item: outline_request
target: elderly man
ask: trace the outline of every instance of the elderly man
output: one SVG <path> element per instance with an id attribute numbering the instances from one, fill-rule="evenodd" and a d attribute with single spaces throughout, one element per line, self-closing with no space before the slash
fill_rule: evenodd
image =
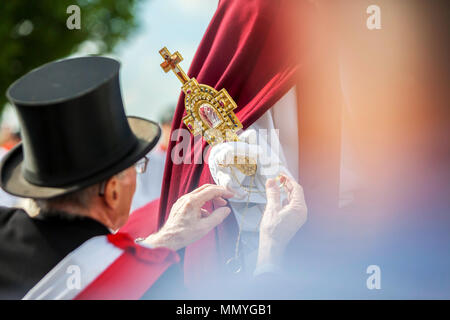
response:
<path id="1" fill-rule="evenodd" d="M 41 211 L 33 219 L 23 210 L 11 208 L 0 208 L 0 298 L 81 298 L 137 298 L 143 295 L 177 258 L 176 251 L 201 238 L 224 219 L 230 212 L 226 199 L 234 195 L 221 186 L 204 185 L 180 198 L 172 207 L 169 219 L 160 230 L 137 244 L 125 234 L 114 233 L 127 222 L 136 185 L 136 174 L 144 172 L 147 165 L 146 154 L 157 144 L 161 130 L 154 122 L 140 118 L 125 116 L 119 85 L 119 63 L 113 59 L 101 57 L 83 57 L 49 63 L 23 76 L 8 89 L 7 96 L 15 107 L 20 121 L 23 141 L 5 156 L 0 166 L 0 184 L 5 191 L 15 196 L 33 198 Z M 261 226 L 261 247 L 258 263 L 266 265 L 276 263 L 290 239 L 305 221 L 306 213 L 301 187 L 289 178 L 284 178 L 290 202 L 281 206 L 278 186 L 272 179 L 267 182 L 268 204 Z M 67 281 L 67 274 L 78 270 L 81 280 Z M 213 201 L 215 209 L 212 213 L 202 208 L 207 201 Z M 120 263 L 122 272 L 116 272 Z"/>

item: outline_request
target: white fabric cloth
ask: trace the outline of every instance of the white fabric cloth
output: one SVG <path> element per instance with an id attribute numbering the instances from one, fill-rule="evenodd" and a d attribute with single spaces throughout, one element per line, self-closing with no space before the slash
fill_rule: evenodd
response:
<path id="1" fill-rule="evenodd" d="M 249 276 L 275 270 L 274 266 L 262 266 L 255 271 L 259 240 L 259 224 L 266 205 L 265 188 L 265 183 L 268 178 L 274 178 L 282 172 L 298 179 L 298 145 L 297 122 L 297 106 L 295 88 L 293 88 L 284 96 L 266 113 L 244 132 L 240 136 L 241 142 L 229 142 L 221 144 L 212 148 L 208 161 L 212 177 L 217 184 L 236 190 L 238 195 L 229 200 L 241 232 L 241 241 L 239 245 L 239 251 L 243 261 L 244 270 Z M 220 163 L 225 164 L 231 162 L 234 155 L 244 155 L 257 160 L 258 169 L 252 185 L 256 190 L 249 194 L 239 185 L 249 186 L 253 178 L 242 175 L 237 169 L 219 166 Z M 233 169 L 234 176 L 230 173 Z"/>
<path id="2" fill-rule="evenodd" d="M 213 147 L 209 156 L 209 167 L 216 184 L 227 187 L 235 192 L 236 196 L 233 198 L 235 202 L 248 202 L 266 204 L 265 189 L 265 183 L 268 178 L 275 178 L 281 173 L 289 173 L 285 165 L 275 151 L 271 149 L 266 140 L 266 130 L 259 130 L 260 135 L 253 129 L 248 129 L 238 137 L 240 141 L 236 142 L 227 142 Z M 235 156 L 242 157 L 247 157 L 257 162 L 257 171 L 255 176 L 249 177 L 243 174 L 240 170 L 233 166 Z M 272 132 L 277 140 L 278 140 L 277 132 Z"/>

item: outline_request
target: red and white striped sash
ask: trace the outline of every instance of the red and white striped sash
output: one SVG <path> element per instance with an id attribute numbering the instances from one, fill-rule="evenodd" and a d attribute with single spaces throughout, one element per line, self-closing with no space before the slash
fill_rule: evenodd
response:
<path id="1" fill-rule="evenodd" d="M 81 299 L 139 299 L 155 282 L 171 264 L 179 261 L 179 257 L 174 251 L 164 248 L 158 248 L 154 249 L 136 244 L 133 239 L 123 232 L 112 235 L 94 237 L 72 252 L 61 261 L 40 281 L 27 293 L 23 299 Z"/>

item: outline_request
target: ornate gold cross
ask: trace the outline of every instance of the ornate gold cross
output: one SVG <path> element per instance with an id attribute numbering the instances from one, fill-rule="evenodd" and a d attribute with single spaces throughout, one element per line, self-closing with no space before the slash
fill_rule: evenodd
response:
<path id="1" fill-rule="evenodd" d="M 241 123 L 232 110 L 238 107 L 225 88 L 218 91 L 207 85 L 199 84 L 195 78 L 189 78 L 178 64 L 183 60 L 181 54 L 177 51 L 173 54 L 165 47 L 159 51 L 164 60 L 161 66 L 166 73 L 172 70 L 182 83 L 182 89 L 185 94 L 185 98 L 184 102 L 187 115 L 183 118 L 183 122 L 194 136 L 201 134 L 210 145 L 215 145 L 223 142 L 239 140 L 236 132 L 243 127 Z M 247 158 L 239 159 L 237 158 L 234 165 L 243 173 L 249 176 L 256 174 L 256 161 Z"/>
<path id="2" fill-rule="evenodd" d="M 181 68 L 178 67 L 178 65 L 183 59 L 180 53 L 177 50 L 174 54 L 170 54 L 170 53 L 166 47 L 165 47 L 159 51 L 161 55 L 165 60 L 161 65 L 161 66 L 166 73 L 172 70 L 181 82 L 184 84 L 190 80 Z"/>

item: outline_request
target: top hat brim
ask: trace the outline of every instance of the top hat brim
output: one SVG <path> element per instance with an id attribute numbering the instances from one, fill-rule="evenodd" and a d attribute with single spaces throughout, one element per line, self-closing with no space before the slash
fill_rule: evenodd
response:
<path id="1" fill-rule="evenodd" d="M 137 144 L 128 154 L 114 164 L 107 167 L 94 174 L 90 177 L 63 187 L 54 187 L 38 186 L 27 181 L 22 174 L 23 154 L 22 144 L 18 145 L 7 154 L 3 159 L 0 165 L 0 184 L 4 191 L 16 196 L 37 199 L 49 199 L 73 192 L 103 181 L 120 172 L 128 168 L 146 155 L 157 143 L 161 135 L 161 129 L 155 122 L 137 117 L 130 116 L 127 117 L 131 130 L 137 138 Z"/>

